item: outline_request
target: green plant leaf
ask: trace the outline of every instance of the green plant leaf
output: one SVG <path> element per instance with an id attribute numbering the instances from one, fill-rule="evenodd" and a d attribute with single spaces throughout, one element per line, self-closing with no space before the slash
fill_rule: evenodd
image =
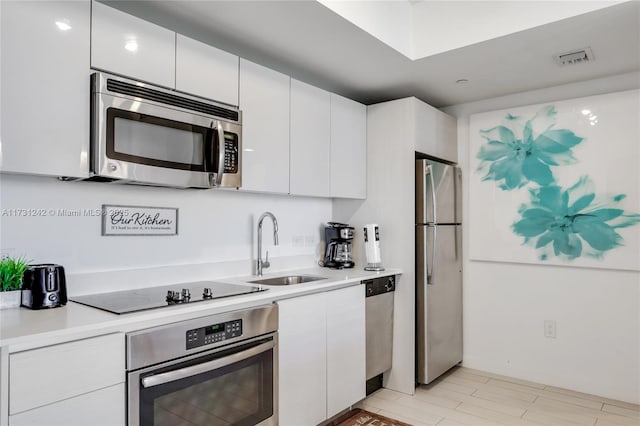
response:
<path id="1" fill-rule="evenodd" d="M 1 291 L 20 290 L 22 283 L 22 279 L 25 271 L 29 268 L 27 260 L 21 257 L 13 258 L 5 255 L 0 261 L 0 287 Z"/>

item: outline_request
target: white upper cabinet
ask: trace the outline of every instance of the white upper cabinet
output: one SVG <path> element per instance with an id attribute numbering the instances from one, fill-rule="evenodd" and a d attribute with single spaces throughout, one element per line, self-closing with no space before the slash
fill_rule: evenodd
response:
<path id="1" fill-rule="evenodd" d="M 243 59 L 240 59 L 240 101 L 239 105 L 243 115 L 243 163 L 242 190 L 277 193 L 289 193 L 289 168 L 290 80 L 288 76 Z"/>
<path id="2" fill-rule="evenodd" d="M 290 190 L 290 194 L 299 195 L 330 197 L 330 94 L 331 93 L 291 78 L 291 97 Z"/>
<path id="3" fill-rule="evenodd" d="M 457 119 L 454 117 L 442 112 L 437 121 L 439 125 L 437 126 L 436 130 L 439 134 L 439 137 L 443 142 L 436 148 L 437 156 L 446 160 L 457 163 L 458 161 L 457 134 Z"/>
<path id="4" fill-rule="evenodd" d="M 89 103 L 90 1 L 53 2 L 49 1 L 2 1 L 0 33 L 2 58 L 1 65 L 1 88 L 0 171 L 57 176 L 88 177 L 89 121 Z"/>
<path id="5" fill-rule="evenodd" d="M 423 102 L 415 99 L 416 137 L 416 151 L 438 158 L 456 163 L 458 162 L 457 147 L 457 119 Z"/>
<path id="6" fill-rule="evenodd" d="M 238 106 L 239 57 L 214 47 L 166 29 L 100 3 L 94 2 L 92 14 L 91 67 L 162 86 L 234 106 Z"/>
<path id="7" fill-rule="evenodd" d="M 237 56 L 177 33 L 176 39 L 175 86 L 176 90 L 207 98 L 234 106 L 238 105 L 239 58 Z"/>
<path id="8" fill-rule="evenodd" d="M 175 49 L 176 33 L 172 31 L 94 1 L 92 5 L 91 52 L 91 67 L 119 74 L 169 88 L 175 88 Z"/>
<path id="9" fill-rule="evenodd" d="M 331 94 L 331 158 L 330 189 L 332 197 L 366 199 L 366 106 L 354 101 L 335 94 Z"/>

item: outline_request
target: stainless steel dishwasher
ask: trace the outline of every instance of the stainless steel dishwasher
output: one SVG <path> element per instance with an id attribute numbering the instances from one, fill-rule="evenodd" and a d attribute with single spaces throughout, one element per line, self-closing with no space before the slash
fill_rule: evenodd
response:
<path id="1" fill-rule="evenodd" d="M 392 364 L 393 320 L 395 281 L 395 276 L 388 276 L 361 281 L 366 285 L 366 376 L 368 388 L 371 386 L 370 381 L 374 380 L 381 385 L 381 374 L 391 368 Z"/>

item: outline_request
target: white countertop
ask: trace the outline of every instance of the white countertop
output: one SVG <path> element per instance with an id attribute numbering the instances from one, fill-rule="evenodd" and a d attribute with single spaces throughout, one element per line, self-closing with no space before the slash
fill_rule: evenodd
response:
<path id="1" fill-rule="evenodd" d="M 116 332 L 127 332 L 208 315 L 272 303 L 282 299 L 346 287 L 364 279 L 401 274 L 400 269 L 387 269 L 381 272 L 369 272 L 358 268 L 337 270 L 316 267 L 307 269 L 277 272 L 266 274 L 261 278 L 267 278 L 288 275 L 309 275 L 325 277 L 328 279 L 293 285 L 279 286 L 264 286 L 267 291 L 196 303 L 169 307 L 119 315 L 93 308 L 70 301 L 64 307 L 41 310 L 31 310 L 27 308 L 0 310 L 0 347 L 6 347 L 9 353 Z M 220 282 L 249 285 L 248 281 L 259 279 L 255 276 L 242 276 L 214 280 Z"/>

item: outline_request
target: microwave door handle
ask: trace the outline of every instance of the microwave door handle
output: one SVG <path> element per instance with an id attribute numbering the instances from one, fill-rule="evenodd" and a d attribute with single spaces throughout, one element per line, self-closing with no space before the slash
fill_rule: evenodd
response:
<path id="1" fill-rule="evenodd" d="M 227 366 L 238 362 L 267 351 L 275 347 L 275 343 L 273 340 L 228 356 L 203 363 L 167 372 L 145 377 L 141 380 L 142 388 L 148 388 L 164 384 L 190 377 Z"/>
<path id="2" fill-rule="evenodd" d="M 224 134 L 224 130 L 222 125 L 218 120 L 217 124 L 218 142 L 218 147 L 219 155 L 218 153 L 217 173 L 214 186 L 221 186 L 224 172 L 225 159 L 226 155 L 226 146 Z"/>

